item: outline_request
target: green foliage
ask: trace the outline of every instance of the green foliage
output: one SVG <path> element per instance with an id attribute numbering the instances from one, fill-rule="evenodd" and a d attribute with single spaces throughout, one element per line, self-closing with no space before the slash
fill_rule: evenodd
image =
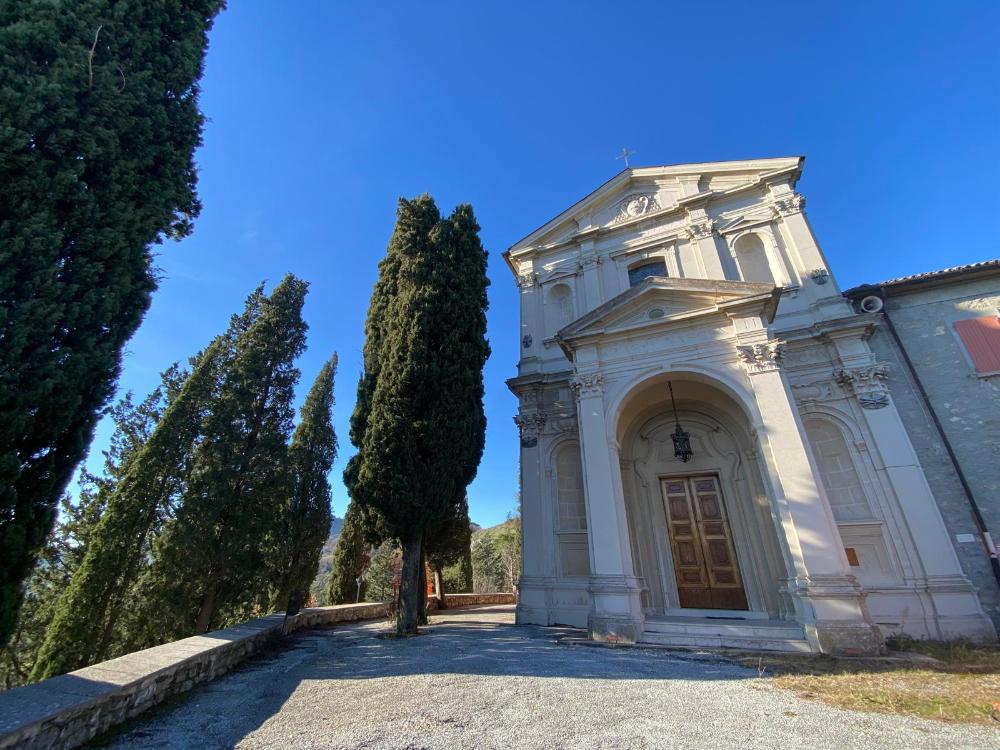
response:
<path id="1" fill-rule="evenodd" d="M 433 199 L 425 195 L 410 201 L 400 199 L 396 226 L 373 293 L 367 321 L 363 373 L 358 386 L 358 399 L 351 425 L 351 440 L 359 449 L 345 471 L 345 480 L 353 501 L 363 506 L 379 536 L 400 541 L 403 552 L 398 632 L 415 632 L 418 609 L 423 538 L 454 516 L 455 503 L 475 476 L 483 448 L 484 430 L 482 369 L 490 350 L 486 340 L 486 257 L 471 206 L 459 206 L 449 218 L 442 220 Z"/>
<path id="2" fill-rule="evenodd" d="M 83 667 L 104 657 L 111 647 L 118 620 L 130 590 L 148 559 L 151 539 L 163 523 L 178 495 L 184 488 L 191 457 L 191 446 L 198 433 L 201 419 L 211 399 L 216 367 L 222 350 L 222 341 L 217 339 L 199 359 L 178 390 L 176 370 L 168 377 L 167 390 L 178 391 L 156 421 L 151 414 L 143 415 L 147 421 L 118 448 L 122 463 L 109 473 L 101 487 L 108 500 L 99 502 L 100 516 L 88 538 L 82 561 L 59 599 L 31 675 L 34 681 Z M 126 419 L 126 428 L 134 426 Z M 154 403 L 147 399 L 150 410 Z"/>
<path id="3" fill-rule="evenodd" d="M 272 570 L 271 610 L 286 608 L 292 592 L 298 592 L 300 603 L 304 603 L 318 568 L 320 552 L 331 525 L 330 488 L 327 478 L 337 453 L 337 441 L 332 422 L 333 390 L 338 357 L 335 353 L 331 360 L 323 366 L 302 407 L 300 421 L 293 435 L 288 452 L 290 479 L 284 504 L 279 510 L 278 526 L 273 534 L 273 551 L 268 562 Z"/>
<path id="4" fill-rule="evenodd" d="M 471 549 L 471 527 L 469 518 L 467 497 L 463 496 L 461 502 L 455 504 L 452 515 L 436 528 L 429 532 L 426 541 L 426 557 L 431 569 L 441 573 L 445 587 L 445 593 L 456 593 L 472 591 L 471 561 L 467 568 L 465 562 L 470 559 Z"/>
<path id="5" fill-rule="evenodd" d="M 333 556 L 344 521 L 340 518 L 332 516 L 328 535 L 321 548 L 316 575 L 310 587 L 308 606 L 325 606 L 329 604 L 328 593 L 333 566 Z"/>
<path id="6" fill-rule="evenodd" d="M 505 522 L 496 526 L 474 532 L 472 538 L 472 561 L 475 592 L 511 592 L 515 590 L 520 575 L 521 561 L 521 529 L 519 516 L 508 517 Z"/>
<path id="7" fill-rule="evenodd" d="M 0 689 L 8 689 L 28 682 L 48 625 L 53 619 L 58 598 L 68 585 L 74 572 L 79 565 L 85 546 L 85 539 L 93 524 L 98 495 L 91 485 L 82 491 L 78 504 L 72 503 L 67 495 L 61 501 L 61 519 L 39 557 L 39 561 L 28 580 L 24 602 L 12 638 L 0 651 Z"/>
<path id="8" fill-rule="evenodd" d="M 74 469 L 84 455 L 99 415 L 113 394 L 120 367 L 121 349 L 140 324 L 156 285 L 150 246 L 165 239 L 185 237 L 199 211 L 193 153 L 200 142 L 203 119 L 196 102 L 208 32 L 222 0 L 74 0 L 10 0 L 0 4 L 0 186 L 0 363 L 0 627 L 0 645 L 11 636 L 27 578 L 55 520 L 57 503 Z"/>
<path id="9" fill-rule="evenodd" d="M 397 546 L 390 542 L 386 542 L 375 549 L 372 554 L 365 578 L 366 593 L 365 600 L 379 602 L 392 601 L 395 595 L 394 586 L 395 577 L 399 569 L 401 553 Z"/>
<path id="10" fill-rule="evenodd" d="M 273 584 L 268 557 L 277 534 L 288 487 L 294 483 L 289 468 L 288 439 L 292 431 L 294 387 L 300 375 L 293 362 L 305 348 L 306 325 L 300 316 L 308 284 L 288 274 L 267 298 L 259 288 L 249 299 L 245 313 L 232 321 L 228 353 L 220 369 L 216 393 L 193 452 L 190 476 L 174 517 L 168 521 L 153 547 L 153 565 L 143 586 L 157 613 L 149 638 L 157 642 L 199 633 L 222 624 L 242 620 L 267 608 Z M 322 449 L 332 451 L 332 443 Z"/>
<path id="11" fill-rule="evenodd" d="M 327 597 L 330 604 L 345 604 L 364 601 L 366 596 L 366 584 L 364 579 L 369 563 L 368 551 L 369 546 L 366 540 L 362 510 L 357 503 L 351 502 L 348 507 L 333 558 L 333 566 Z"/>

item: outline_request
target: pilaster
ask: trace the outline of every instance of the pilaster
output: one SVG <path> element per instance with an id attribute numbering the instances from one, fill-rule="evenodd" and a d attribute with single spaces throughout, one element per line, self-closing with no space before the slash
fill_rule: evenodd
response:
<path id="1" fill-rule="evenodd" d="M 570 382 L 578 401 L 578 418 L 584 476 L 584 484 L 592 575 L 590 579 L 591 611 L 588 620 L 588 628 L 594 640 L 635 643 L 642 634 L 643 617 L 640 599 L 640 586 L 634 575 L 617 451 L 608 445 L 609 434 L 604 399 L 604 377 L 599 371 L 578 373 Z"/>
<path id="2" fill-rule="evenodd" d="M 521 488 L 522 548 L 522 569 L 518 586 L 519 596 L 516 617 L 518 623 L 548 624 L 544 582 L 546 574 L 545 565 L 545 528 L 542 505 L 544 501 L 542 448 L 538 437 L 548 417 L 541 409 L 541 385 L 527 385 L 518 394 L 520 402 L 519 413 L 514 419 L 519 431 Z"/>
<path id="3" fill-rule="evenodd" d="M 737 355 L 745 369 L 762 419 L 757 431 L 761 450 L 771 452 L 771 481 L 775 514 L 788 547 L 794 575 L 787 583 L 787 592 L 795 603 L 808 635 L 822 652 L 856 654 L 878 652 L 884 643 L 865 611 L 860 589 L 849 568 L 837 526 L 824 491 L 817 479 L 818 473 L 786 378 L 781 368 L 784 344 L 769 337 L 764 321 L 758 317 L 733 318 L 737 336 Z"/>

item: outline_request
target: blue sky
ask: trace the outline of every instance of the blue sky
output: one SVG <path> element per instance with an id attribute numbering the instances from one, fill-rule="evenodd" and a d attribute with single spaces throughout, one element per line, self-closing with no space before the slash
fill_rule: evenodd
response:
<path id="1" fill-rule="evenodd" d="M 498 523 L 516 506 L 517 471 L 516 402 L 504 385 L 518 358 L 517 292 L 500 252 L 619 171 L 622 146 L 635 151 L 633 166 L 804 154 L 808 157 L 800 188 L 808 200 L 807 213 L 842 286 L 1000 256 L 1000 204 L 996 173 L 1000 162 L 997 34 L 1000 2 L 782 3 L 349 3 L 234 0 L 213 29 L 200 102 L 209 120 L 198 159 L 203 212 L 190 239 L 158 248 L 164 279 L 142 326 L 127 348 L 121 386 L 144 396 L 171 362 L 185 359 L 221 330 L 255 284 L 292 272 L 312 282 L 305 315 L 310 327 L 308 352 L 300 362 L 302 395 L 331 351 L 341 354 L 335 420 L 342 447 L 333 473 L 334 511 L 342 517 L 348 500 L 339 475 L 353 449 L 347 438 L 369 297 L 392 228 L 397 197 L 430 192 L 445 213 L 461 202 L 473 203 L 490 256 L 489 336 L 494 353 L 486 368 L 487 446 L 478 477 L 470 489 L 471 517 L 482 525 Z M 101 423 L 88 464 L 96 470 L 111 431 Z"/>

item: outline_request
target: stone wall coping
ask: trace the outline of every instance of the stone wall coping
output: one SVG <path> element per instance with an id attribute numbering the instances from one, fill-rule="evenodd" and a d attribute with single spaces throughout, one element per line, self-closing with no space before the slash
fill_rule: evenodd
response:
<path id="1" fill-rule="evenodd" d="M 388 605 L 384 603 L 363 603 L 304 609 L 292 617 L 274 613 L 233 627 L 141 650 L 43 681 L 0 693 L 0 747 L 51 748 L 74 747 L 115 725 L 142 712 L 170 695 L 185 691 L 197 684 L 217 677 L 283 634 L 306 627 L 388 616 Z"/>

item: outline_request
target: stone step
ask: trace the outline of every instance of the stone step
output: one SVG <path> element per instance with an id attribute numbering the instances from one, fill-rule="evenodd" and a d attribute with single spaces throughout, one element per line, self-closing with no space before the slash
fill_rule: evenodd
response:
<path id="1" fill-rule="evenodd" d="M 794 623 L 759 620 L 734 621 L 690 620 L 682 618 L 647 619 L 640 642 L 682 648 L 726 648 L 797 653 L 810 653 L 812 650 L 800 625 Z"/>
<path id="2" fill-rule="evenodd" d="M 645 631 L 672 635 L 756 637 L 778 639 L 805 639 L 801 625 L 794 623 L 764 620 L 724 620 L 673 618 L 646 619 L 644 626 Z"/>
<path id="3" fill-rule="evenodd" d="M 688 649 L 707 648 L 734 649 L 752 651 L 763 651 L 793 653 L 813 653 L 806 640 L 790 639 L 776 640 L 778 639 L 748 638 L 733 636 L 686 636 L 644 632 L 638 643 Z"/>

